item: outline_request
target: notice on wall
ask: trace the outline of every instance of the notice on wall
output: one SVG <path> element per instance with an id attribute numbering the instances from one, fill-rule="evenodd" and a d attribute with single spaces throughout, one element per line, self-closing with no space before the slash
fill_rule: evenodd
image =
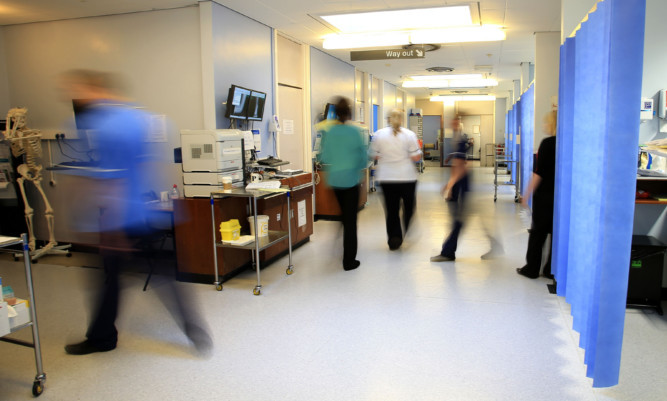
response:
<path id="1" fill-rule="evenodd" d="M 282 133 L 286 135 L 290 135 L 294 134 L 294 121 L 292 120 L 283 120 L 283 129 Z"/>
<path id="2" fill-rule="evenodd" d="M 303 200 L 297 203 L 297 227 L 301 227 L 305 225 L 307 221 L 306 214 L 306 202 L 307 201 Z"/>
<path id="3" fill-rule="evenodd" d="M 167 136 L 166 115 L 152 115 L 150 118 L 150 131 L 148 135 L 147 142 L 167 142 Z"/>

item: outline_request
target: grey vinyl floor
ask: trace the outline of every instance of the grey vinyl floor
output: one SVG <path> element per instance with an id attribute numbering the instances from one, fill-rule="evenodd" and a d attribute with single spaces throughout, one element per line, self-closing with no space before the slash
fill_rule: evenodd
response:
<path id="1" fill-rule="evenodd" d="M 157 284 L 142 292 L 145 275 L 139 272 L 125 274 L 122 310 L 117 323 L 120 336 L 117 350 L 84 356 L 65 355 L 63 345 L 84 338 L 94 286 L 90 282 L 101 274 L 100 269 L 80 267 L 96 265 L 93 256 L 77 254 L 72 258 L 47 256 L 34 265 L 34 280 L 43 359 L 47 380 L 42 400 L 643 400 L 667 400 L 667 319 L 649 310 L 627 310 L 620 385 L 594 390 L 585 367 L 566 302 L 547 291 L 545 278 L 530 280 L 516 274 L 515 268 L 523 265 L 527 241 L 526 227 L 510 186 L 500 186 L 498 201 L 493 203 L 493 174 L 491 168 L 474 168 L 475 191 L 455 262 L 431 263 L 428 258 L 438 253 L 451 221 L 439 191 L 450 170 L 429 165 L 419 179 L 417 213 L 403 246 L 397 252 L 387 250 L 381 192 L 370 193 L 368 205 L 359 213 L 359 269 L 347 272 L 342 269 L 342 232 L 339 222 L 316 221 L 311 241 L 293 252 L 294 275 L 286 276 L 287 257 L 262 269 L 262 295 L 251 294 L 257 278 L 250 270 L 224 283 L 223 292 L 216 292 L 213 285 L 179 283 L 190 294 L 189 301 L 205 317 L 215 348 L 207 355 L 197 354 L 156 294 Z M 35 368 L 33 349 L 0 342 L 0 400 L 30 400 Z M 0 276 L 25 298 L 22 264 L 0 254 Z M 501 242 L 504 254 L 492 260 L 479 259 L 489 248 L 488 232 Z M 12 335 L 30 340 L 29 329 Z"/>

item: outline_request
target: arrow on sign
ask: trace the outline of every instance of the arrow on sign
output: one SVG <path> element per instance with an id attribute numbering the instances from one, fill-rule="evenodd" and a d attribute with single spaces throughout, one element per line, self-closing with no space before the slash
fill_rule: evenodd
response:
<path id="1" fill-rule="evenodd" d="M 424 52 L 422 50 L 416 49 L 416 53 L 418 57 L 422 57 L 424 56 Z"/>

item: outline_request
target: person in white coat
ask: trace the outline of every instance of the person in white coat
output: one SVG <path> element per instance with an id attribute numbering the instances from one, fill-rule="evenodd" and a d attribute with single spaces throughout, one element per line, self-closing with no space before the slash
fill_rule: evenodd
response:
<path id="1" fill-rule="evenodd" d="M 382 188 L 385 204 L 386 226 L 389 250 L 399 249 L 403 241 L 403 234 L 408 230 L 415 207 L 415 197 L 417 178 L 417 172 L 415 163 L 421 160 L 422 154 L 416 134 L 408 129 L 402 127 L 404 114 L 402 110 L 394 109 L 389 114 L 389 127 L 378 130 L 373 136 L 370 148 L 370 156 L 377 160 L 376 173 L 376 179 Z M 403 204 L 403 230 L 401 226 L 400 211 L 401 200 Z"/>

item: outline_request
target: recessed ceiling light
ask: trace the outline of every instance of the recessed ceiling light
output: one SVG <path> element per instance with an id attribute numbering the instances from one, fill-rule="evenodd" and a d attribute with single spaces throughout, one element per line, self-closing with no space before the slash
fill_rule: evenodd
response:
<path id="1" fill-rule="evenodd" d="M 451 26 L 459 26 L 472 25 L 472 19 L 469 5 L 429 8 L 396 10 L 330 15 L 321 16 L 322 19 L 343 33 L 352 33 L 382 31 L 418 29 L 439 28 Z"/>
<path id="2" fill-rule="evenodd" d="M 439 96 L 434 96 L 430 97 L 430 101 L 443 101 L 447 102 L 462 101 L 493 101 L 497 98 L 493 95 L 443 95 Z"/>

